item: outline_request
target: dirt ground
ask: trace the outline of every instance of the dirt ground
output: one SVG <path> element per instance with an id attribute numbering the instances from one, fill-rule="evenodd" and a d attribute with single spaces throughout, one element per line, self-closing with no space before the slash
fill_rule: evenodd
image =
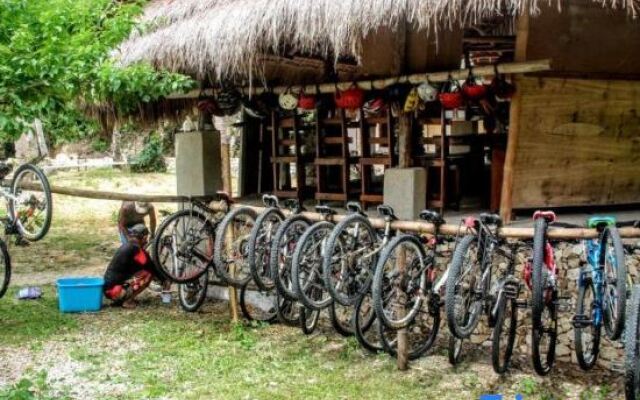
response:
<path id="1" fill-rule="evenodd" d="M 54 196 L 54 219 L 51 231 L 45 239 L 28 247 L 10 246 L 14 272 L 9 293 L 0 301 L 0 399 L 111 398 L 195 399 L 199 398 L 244 399 L 317 398 L 336 399 L 380 398 L 477 399 L 484 393 L 500 393 L 510 400 L 519 392 L 527 399 L 618 399 L 623 397 L 621 375 L 597 370 L 585 374 L 575 365 L 559 365 L 550 377 L 536 377 L 525 354 L 517 354 L 513 371 L 501 378 L 492 371 L 488 348 L 467 348 L 464 362 L 456 368 L 450 366 L 446 358 L 445 333 L 441 332 L 442 342 L 427 356 L 412 363 L 409 372 L 397 371 L 394 360 L 383 354 L 372 355 L 360 349 L 354 339 L 339 337 L 324 320 L 320 330 L 309 336 L 303 335 L 299 329 L 277 325 L 230 324 L 225 303 L 208 301 L 200 312 L 193 314 L 182 313 L 175 301 L 169 306 L 161 304 L 158 294 L 150 293 L 143 298 L 138 309 L 130 311 L 109 307 L 97 314 L 71 315 L 58 313 L 54 281 L 61 276 L 100 276 L 118 244 L 115 222 L 118 202 Z M 175 177 L 169 174 L 133 175 L 115 170 L 66 171 L 50 177 L 53 184 L 108 190 L 170 194 L 175 192 Z M 21 301 L 15 299 L 17 289 L 29 285 L 42 285 L 45 294 L 41 300 Z M 156 205 L 170 212 L 175 205 Z"/>

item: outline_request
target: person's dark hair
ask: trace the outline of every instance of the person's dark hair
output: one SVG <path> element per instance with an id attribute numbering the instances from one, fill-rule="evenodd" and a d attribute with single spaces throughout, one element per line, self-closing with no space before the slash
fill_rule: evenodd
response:
<path id="1" fill-rule="evenodd" d="M 141 238 L 149 234 L 149 231 L 147 227 L 143 224 L 138 223 L 140 224 L 136 224 L 131 227 L 127 229 L 128 235 L 134 237 Z"/>

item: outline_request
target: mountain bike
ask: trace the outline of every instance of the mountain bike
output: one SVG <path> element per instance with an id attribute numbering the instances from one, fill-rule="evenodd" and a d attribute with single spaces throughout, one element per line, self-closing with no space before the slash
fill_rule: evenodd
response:
<path id="1" fill-rule="evenodd" d="M 266 290 L 274 286 L 274 282 L 271 276 L 270 259 L 271 243 L 278 227 L 285 217 L 280 207 L 279 202 L 277 197 L 272 195 L 263 195 L 262 199 L 264 204 L 267 208 L 258 216 L 249 237 L 248 246 L 248 262 L 253 280 L 261 290 Z"/>
<path id="2" fill-rule="evenodd" d="M 599 237 L 583 241 L 587 263 L 587 266 L 581 269 L 578 279 L 578 297 L 576 314 L 573 318 L 572 323 L 574 327 L 576 356 L 580 367 L 586 371 L 594 367 L 599 354 L 601 331 L 604 324 L 607 337 L 611 340 L 616 340 L 620 337 L 624 324 L 624 316 L 627 292 L 626 285 L 627 276 L 623 243 L 617 230 L 615 218 L 609 217 L 592 217 L 587 222 L 587 226 L 599 232 Z"/>
<path id="3" fill-rule="evenodd" d="M 31 241 L 37 241 L 41 239 L 48 233 L 52 219 L 52 200 L 51 191 L 47 177 L 41 169 L 32 164 L 23 164 L 17 168 L 8 184 L 2 183 L 0 190 L 0 195 L 7 200 L 7 214 L 1 221 L 5 227 L 5 234 L 17 235 L 17 241 L 21 238 Z M 0 299 L 6 293 L 11 277 L 11 261 L 5 242 L 0 239 L 0 292 Z M 4 179 L 11 171 L 11 167 L 6 164 L 0 164 L 0 179 Z"/>
<path id="4" fill-rule="evenodd" d="M 445 308 L 449 330 L 458 339 L 468 339 L 479 323 L 480 316 L 483 312 L 487 315 L 489 328 L 494 326 L 495 316 L 492 312 L 495 302 L 494 293 L 491 292 L 493 259 L 494 253 L 500 242 L 497 233 L 502 223 L 499 215 L 482 213 L 478 218 L 468 217 L 463 220 L 463 225 L 466 226 L 467 232 L 460 240 L 456 239 L 457 244 L 453 254 L 446 283 L 445 298 Z"/>
<path id="5" fill-rule="evenodd" d="M 152 249 L 152 255 L 161 273 L 168 279 L 176 283 L 189 283 L 198 281 L 201 276 L 208 273 L 208 269 L 213 267 L 214 263 L 213 257 L 215 230 L 223 219 L 231 203 L 230 197 L 226 193 L 220 192 L 216 195 L 221 203 L 223 212 L 212 208 L 207 205 L 212 198 L 190 198 L 188 207 L 173 214 L 164 220 L 157 230 Z M 202 279 L 202 285 L 197 287 L 199 291 L 206 290 L 207 279 Z"/>
<path id="6" fill-rule="evenodd" d="M 353 306 L 362 295 L 369 289 L 379 253 L 389 240 L 393 233 L 390 228 L 390 222 L 397 219 L 391 207 L 384 205 L 378 207 L 378 211 L 385 221 L 385 228 L 381 236 L 377 234 L 359 204 L 355 203 L 347 203 L 347 209 L 351 213 L 336 225 L 326 243 L 326 249 L 323 259 L 323 270 L 325 285 L 334 300 L 344 306 Z"/>

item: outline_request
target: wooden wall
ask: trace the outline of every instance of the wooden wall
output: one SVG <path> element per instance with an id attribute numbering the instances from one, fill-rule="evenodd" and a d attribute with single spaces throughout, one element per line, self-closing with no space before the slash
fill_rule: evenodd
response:
<path id="1" fill-rule="evenodd" d="M 550 78 L 518 78 L 518 89 L 522 97 L 519 115 L 519 135 L 514 164 L 513 208 L 525 208 L 640 203 L 640 81 L 608 81 Z"/>

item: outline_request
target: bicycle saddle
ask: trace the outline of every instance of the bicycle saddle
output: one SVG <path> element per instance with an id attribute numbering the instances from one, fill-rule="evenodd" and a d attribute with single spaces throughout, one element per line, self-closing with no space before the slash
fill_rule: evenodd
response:
<path id="1" fill-rule="evenodd" d="M 333 215 L 337 214 L 335 213 L 337 212 L 328 206 L 318 205 L 316 206 L 315 207 L 315 211 L 321 214 L 323 214 L 323 216 Z"/>
<path id="2" fill-rule="evenodd" d="M 492 213 L 481 213 L 479 216 L 480 221 L 484 224 L 489 225 L 495 225 L 499 227 L 502 225 L 502 220 L 500 216 L 496 214 Z"/>
<path id="3" fill-rule="evenodd" d="M 392 220 L 397 220 L 397 217 L 395 216 L 393 208 L 387 205 L 379 205 L 377 208 L 378 214 L 386 218 L 388 218 Z"/>
<path id="4" fill-rule="evenodd" d="M 550 222 L 555 222 L 557 218 L 555 213 L 552 211 L 547 211 L 537 210 L 539 211 L 535 211 L 533 215 L 533 219 L 536 220 L 539 218 L 544 218 L 547 222 L 552 223 Z"/>
<path id="5" fill-rule="evenodd" d="M 287 199 L 283 201 L 283 206 L 288 209 L 297 214 L 305 210 L 304 208 L 297 199 Z"/>
<path id="6" fill-rule="evenodd" d="M 604 229 L 605 227 L 616 226 L 616 218 L 611 216 L 594 216 L 587 219 L 587 227 L 594 229 Z"/>
<path id="7" fill-rule="evenodd" d="M 348 202 L 346 206 L 347 210 L 351 213 L 355 213 L 364 214 L 364 213 L 360 204 L 356 202 Z"/>
<path id="8" fill-rule="evenodd" d="M 435 211 L 427 209 L 423 210 L 419 213 L 419 218 L 426 221 L 431 223 L 437 226 L 441 225 L 445 223 L 445 221 L 439 213 Z"/>
<path id="9" fill-rule="evenodd" d="M 264 194 L 262 197 L 263 204 L 268 207 L 278 207 L 279 205 L 278 199 L 277 196 L 268 194 Z"/>

